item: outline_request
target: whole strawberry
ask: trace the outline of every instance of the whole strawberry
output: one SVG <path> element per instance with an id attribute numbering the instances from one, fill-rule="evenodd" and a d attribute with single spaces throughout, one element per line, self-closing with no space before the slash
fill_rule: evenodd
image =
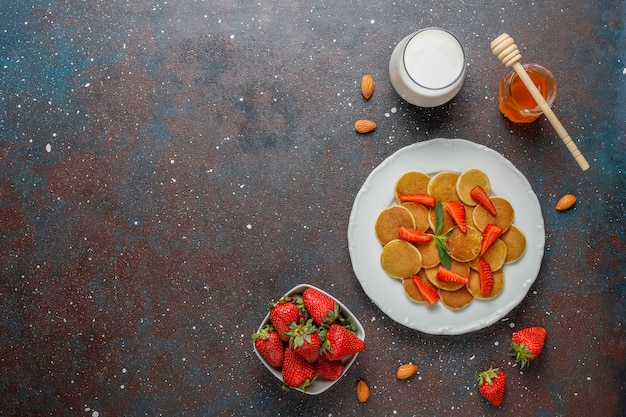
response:
<path id="1" fill-rule="evenodd" d="M 277 302 L 274 303 L 270 311 L 270 320 L 280 339 L 287 342 L 290 338 L 285 333 L 289 331 L 289 324 L 294 322 L 299 323 L 301 318 L 304 317 L 304 312 L 298 307 L 297 300 L 293 300 L 290 298 L 283 298 Z"/>
<path id="2" fill-rule="evenodd" d="M 300 324 L 293 323 L 289 324 L 289 330 L 285 333 L 289 338 L 289 344 L 296 352 L 310 363 L 314 362 L 319 358 L 321 341 L 317 328 L 313 323 L 312 319 L 307 320 L 301 319 Z"/>
<path id="3" fill-rule="evenodd" d="M 286 389 L 293 387 L 296 387 L 305 390 L 313 381 L 315 377 L 315 370 L 314 365 L 309 363 L 301 356 L 296 353 L 291 347 L 287 346 L 284 352 L 284 357 L 282 371 L 283 382 L 285 383 Z"/>
<path id="4" fill-rule="evenodd" d="M 283 362 L 284 354 L 284 348 L 282 340 L 279 338 L 278 334 L 271 325 L 267 325 L 252 335 L 252 339 L 259 354 L 273 367 L 281 367 Z"/>
<path id="5" fill-rule="evenodd" d="M 357 337 L 355 333 L 343 326 L 335 323 L 328 328 L 326 335 L 326 339 L 322 346 L 323 353 L 328 360 L 340 360 L 359 352 L 365 349 L 365 342 Z"/>
<path id="6" fill-rule="evenodd" d="M 322 378 L 333 381 L 338 379 L 343 374 L 345 366 L 341 360 L 330 361 L 323 356 L 320 356 L 316 362 L 314 363 L 316 376 L 317 375 Z"/>
<path id="7" fill-rule="evenodd" d="M 316 326 L 319 326 L 323 324 L 329 324 L 335 321 L 339 315 L 339 305 L 329 296 L 313 288 L 307 288 L 302 295 L 302 300 L 306 309 Z"/>
<path id="8" fill-rule="evenodd" d="M 512 335 L 511 350 L 511 355 L 515 357 L 515 360 L 521 363 L 521 369 L 527 366 L 529 362 L 534 360 L 539 356 L 543 349 L 546 337 L 546 330 L 542 327 L 530 327 L 519 330 Z"/>
<path id="9" fill-rule="evenodd" d="M 504 398 L 506 387 L 506 380 L 504 372 L 498 368 L 491 368 L 488 370 L 483 372 L 478 375 L 478 386 L 482 395 L 495 406 L 500 406 Z"/>

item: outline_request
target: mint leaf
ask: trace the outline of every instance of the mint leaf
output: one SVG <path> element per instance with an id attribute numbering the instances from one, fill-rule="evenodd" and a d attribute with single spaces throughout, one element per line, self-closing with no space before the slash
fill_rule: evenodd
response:
<path id="1" fill-rule="evenodd" d="M 436 237 L 435 242 L 438 252 L 441 263 L 445 268 L 450 269 L 451 267 L 451 260 L 449 255 L 447 246 L 445 244 L 444 240 L 439 237 Z"/>
<path id="2" fill-rule="evenodd" d="M 440 235 L 442 231 L 444 218 L 444 213 L 443 206 L 441 202 L 442 201 L 437 201 L 435 208 L 436 224 L 435 235 Z"/>
<path id="3" fill-rule="evenodd" d="M 450 228 L 446 233 L 442 235 L 443 224 L 444 218 L 444 210 L 441 201 L 437 201 L 435 208 L 436 225 L 434 237 L 440 260 L 443 266 L 449 269 L 451 268 L 451 261 L 448 249 L 445 243 L 449 236 L 455 228 L 455 227 Z"/>

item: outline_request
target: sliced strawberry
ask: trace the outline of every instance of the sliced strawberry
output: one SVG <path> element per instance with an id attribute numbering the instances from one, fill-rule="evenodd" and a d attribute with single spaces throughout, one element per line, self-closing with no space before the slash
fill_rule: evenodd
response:
<path id="1" fill-rule="evenodd" d="M 480 293 L 485 296 L 491 293 L 494 285 L 494 278 L 493 273 L 489 264 L 481 256 L 479 259 L 479 273 Z"/>
<path id="2" fill-rule="evenodd" d="M 427 285 L 423 281 L 422 283 L 421 279 L 416 275 L 412 277 L 413 282 L 414 282 L 427 305 L 432 305 L 439 301 L 439 295 L 437 290 Z"/>
<path id="3" fill-rule="evenodd" d="M 429 234 L 421 232 L 417 230 L 403 226 L 398 230 L 398 238 L 407 241 L 415 243 L 425 243 L 433 240 L 433 236 Z"/>
<path id="4" fill-rule="evenodd" d="M 441 281 L 448 282 L 454 282 L 463 284 L 467 284 L 469 282 L 469 278 L 448 269 L 441 265 L 440 265 L 437 271 L 437 279 Z"/>
<path id="5" fill-rule="evenodd" d="M 435 197 L 428 194 L 406 194 L 398 196 L 402 202 L 414 202 L 419 203 L 431 208 L 435 206 L 436 201 Z"/>
<path id="6" fill-rule="evenodd" d="M 478 255 L 482 257 L 487 251 L 500 237 L 503 233 L 503 229 L 495 224 L 488 224 L 485 228 L 483 233 L 480 253 Z"/>
<path id="7" fill-rule="evenodd" d="M 455 223 L 464 234 L 467 230 L 466 223 L 465 212 L 465 208 L 463 204 L 459 202 L 455 201 L 450 201 L 445 204 L 444 209 L 448 212 Z"/>
<path id="8" fill-rule="evenodd" d="M 470 195 L 480 206 L 484 207 L 488 212 L 494 216 L 496 216 L 496 209 L 494 205 L 486 191 L 479 184 L 470 191 Z"/>

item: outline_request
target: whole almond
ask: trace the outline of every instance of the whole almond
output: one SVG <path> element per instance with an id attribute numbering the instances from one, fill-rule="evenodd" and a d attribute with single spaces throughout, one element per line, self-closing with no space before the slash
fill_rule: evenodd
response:
<path id="1" fill-rule="evenodd" d="M 361 90 L 363 97 L 367 100 L 373 95 L 375 86 L 374 80 L 372 76 L 370 75 L 366 75 L 362 77 L 361 84 Z"/>
<path id="2" fill-rule="evenodd" d="M 405 364 L 400 366 L 397 370 L 396 374 L 399 379 L 406 379 L 410 377 L 415 374 L 418 369 L 418 366 L 413 364 Z"/>
<path id="3" fill-rule="evenodd" d="M 364 134 L 364 133 L 368 133 L 376 129 L 377 126 L 375 122 L 371 120 L 363 119 L 359 119 L 361 120 L 357 120 L 354 124 L 354 128 L 356 132 Z"/>
<path id="4" fill-rule="evenodd" d="M 557 202 L 556 207 L 557 210 L 562 211 L 566 210 L 570 208 L 575 204 L 577 199 L 576 198 L 573 194 L 566 194 Z"/>
<path id="5" fill-rule="evenodd" d="M 367 384 L 364 380 L 359 380 L 356 387 L 356 394 L 359 401 L 363 403 L 367 402 L 370 396 L 370 390 Z"/>

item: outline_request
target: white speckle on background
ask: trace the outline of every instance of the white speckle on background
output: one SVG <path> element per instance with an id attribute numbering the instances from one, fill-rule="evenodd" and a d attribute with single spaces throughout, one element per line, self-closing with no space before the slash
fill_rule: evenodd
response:
<path id="1" fill-rule="evenodd" d="M 251 230 L 252 229 L 252 225 L 250 224 L 249 224 L 245 227 L 247 227 L 247 229 Z"/>
<path id="2" fill-rule="evenodd" d="M 49 154 L 51 151 L 51 144 L 48 143 L 46 146 L 46 150 Z"/>

